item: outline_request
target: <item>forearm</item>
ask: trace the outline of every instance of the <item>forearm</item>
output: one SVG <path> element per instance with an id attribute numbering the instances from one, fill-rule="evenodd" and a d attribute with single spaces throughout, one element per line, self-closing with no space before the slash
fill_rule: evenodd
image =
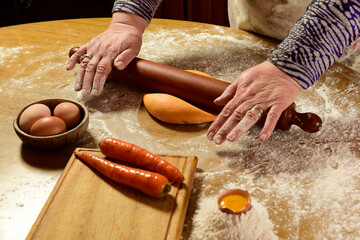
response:
<path id="1" fill-rule="evenodd" d="M 143 0 L 139 1 L 129 0 L 115 0 L 112 12 L 117 12 L 119 11 L 126 12 L 134 14 L 143 18 L 149 23 L 153 17 L 155 13 L 156 10 L 162 1 L 163 0 Z"/>
<path id="2" fill-rule="evenodd" d="M 350 0 L 346 2 L 338 0 L 316 0 L 310 5 L 302 18 L 297 22 L 288 35 L 271 55 L 268 59 L 271 62 L 293 78 L 305 89 L 314 84 L 323 74 L 343 53 L 349 45 L 359 37 L 360 23 L 360 2 Z"/>

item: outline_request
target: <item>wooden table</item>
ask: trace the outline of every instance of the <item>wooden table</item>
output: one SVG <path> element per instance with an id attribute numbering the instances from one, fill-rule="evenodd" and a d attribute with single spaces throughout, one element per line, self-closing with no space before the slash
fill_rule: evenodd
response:
<path id="1" fill-rule="evenodd" d="M 0 239 L 24 239 L 58 179 L 72 152 L 77 147 L 96 148 L 99 141 L 105 137 L 112 136 L 134 143 L 154 152 L 195 155 L 199 158 L 198 168 L 183 233 L 185 239 L 211 239 L 217 230 L 224 238 L 234 230 L 239 236 L 263 239 L 275 237 L 282 239 L 353 239 L 360 235 L 359 223 L 360 169 L 360 121 L 360 78 L 357 73 L 336 63 L 315 86 L 301 93 L 296 101 L 300 112 L 310 111 L 315 112 L 323 118 L 324 124 L 320 132 L 313 134 L 304 133 L 295 126 L 288 132 L 276 131 L 268 142 L 262 143 L 256 138 L 260 128 L 256 127 L 238 141 L 217 146 L 205 139 L 208 124 L 184 126 L 164 124 L 152 119 L 141 104 L 142 91 L 114 82 L 107 83 L 102 95 L 96 98 L 82 99 L 81 95 L 73 90 L 75 71 L 66 72 L 65 67 L 68 57 L 68 50 L 75 45 L 81 45 L 106 29 L 111 19 L 79 19 L 36 23 L 0 28 L 0 143 L 2 147 L 0 154 Z M 154 19 L 145 33 L 143 47 L 139 57 L 184 69 L 192 69 L 205 72 L 216 78 L 231 82 L 244 70 L 264 60 L 276 46 L 277 42 L 241 31 L 217 26 L 197 23 Z M 29 103 L 40 99 L 57 97 L 73 99 L 84 103 L 90 111 L 90 122 L 88 132 L 78 143 L 60 150 L 44 151 L 35 150 L 23 145 L 12 128 L 12 122 L 19 110 Z M 253 209 L 241 217 L 234 219 L 217 210 L 215 198 L 220 191 L 228 188 L 241 188 L 249 191 L 253 199 Z"/>

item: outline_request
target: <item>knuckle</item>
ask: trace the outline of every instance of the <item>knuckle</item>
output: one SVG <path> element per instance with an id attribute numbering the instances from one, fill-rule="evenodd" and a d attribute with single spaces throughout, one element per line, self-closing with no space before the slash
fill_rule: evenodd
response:
<path id="1" fill-rule="evenodd" d="M 86 65 L 86 67 L 85 71 L 88 72 L 93 72 L 95 69 L 96 68 L 94 64 L 90 62 Z"/>
<path id="2" fill-rule="evenodd" d="M 85 59 L 82 61 L 81 60 L 80 66 L 85 69 L 87 66 L 89 62 L 89 60 Z"/>
<path id="3" fill-rule="evenodd" d="M 246 115 L 246 116 L 248 119 L 256 121 L 259 117 L 257 113 L 253 111 L 248 111 Z"/>
<path id="4" fill-rule="evenodd" d="M 222 116 L 227 118 L 232 115 L 233 111 L 229 108 L 231 107 L 225 106 L 223 109 L 221 114 Z"/>
<path id="5" fill-rule="evenodd" d="M 243 118 L 243 116 L 240 111 L 236 110 L 235 110 L 232 115 L 233 120 L 238 122 L 242 120 L 241 119 Z"/>
<path id="6" fill-rule="evenodd" d="M 227 118 L 225 118 L 219 115 L 217 118 L 210 127 L 209 130 L 214 131 L 212 132 L 217 132 L 221 129 L 225 122 L 226 122 Z"/>
<path id="7" fill-rule="evenodd" d="M 269 112 L 271 113 L 268 113 L 266 118 L 269 120 L 277 120 L 279 118 L 279 114 L 278 114 L 274 112 Z"/>
<path id="8" fill-rule="evenodd" d="M 96 72 L 99 74 L 105 74 L 107 71 L 107 67 L 105 65 L 101 64 L 99 64 L 96 68 Z"/>

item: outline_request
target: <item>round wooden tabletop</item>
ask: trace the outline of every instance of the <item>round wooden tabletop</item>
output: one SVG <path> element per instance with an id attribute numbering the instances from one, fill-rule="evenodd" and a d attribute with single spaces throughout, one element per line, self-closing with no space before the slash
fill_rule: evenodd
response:
<path id="1" fill-rule="evenodd" d="M 360 128 L 360 79 L 359 74 L 339 64 L 334 64 L 314 86 L 300 94 L 296 101 L 298 112 L 316 112 L 323 120 L 323 127 L 318 133 L 308 134 L 296 127 L 286 132 L 276 131 L 268 142 L 262 143 L 256 138 L 261 128 L 255 127 L 235 143 L 228 143 L 218 146 L 206 139 L 207 124 L 191 125 L 171 125 L 154 120 L 142 106 L 142 91 L 116 82 L 107 82 L 103 92 L 99 97 L 82 98 L 73 88 L 76 71 L 67 72 L 65 68 L 70 48 L 84 44 L 93 37 L 105 30 L 110 22 L 109 18 L 97 18 L 41 22 L 0 28 L 0 143 L 3 148 L 0 154 L 0 239 L 24 239 L 31 227 L 75 148 L 80 147 L 97 148 L 99 141 L 106 137 L 114 137 L 136 144 L 153 152 L 195 155 L 199 160 L 194 185 L 183 232 L 184 239 L 210 238 L 220 231 L 224 238 L 234 230 L 240 237 L 257 236 L 261 239 L 324 239 L 356 238 L 360 233 L 358 226 L 359 218 Z M 265 60 L 278 42 L 242 31 L 219 26 L 191 22 L 154 19 L 145 32 L 139 57 L 183 69 L 191 69 L 204 72 L 218 79 L 231 82 L 244 70 Z M 30 103 L 47 98 L 68 98 L 85 104 L 90 113 L 89 127 L 82 139 L 75 144 L 56 150 L 37 150 L 22 144 L 12 127 L 13 120 L 21 109 Z M 225 189 L 239 188 L 249 191 L 252 197 L 253 208 L 240 220 L 241 226 L 237 226 L 216 207 L 216 195 Z"/>

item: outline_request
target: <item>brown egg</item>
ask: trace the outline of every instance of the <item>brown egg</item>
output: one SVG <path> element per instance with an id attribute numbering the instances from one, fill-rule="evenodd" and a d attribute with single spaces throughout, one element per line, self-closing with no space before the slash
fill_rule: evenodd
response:
<path id="1" fill-rule="evenodd" d="M 33 124 L 38 120 L 43 117 L 47 116 L 51 116 L 51 111 L 49 107 L 44 104 L 37 103 L 30 106 L 25 109 L 21 115 L 19 119 L 19 126 L 21 130 L 27 133 L 30 133 L 30 129 Z"/>
<path id="2" fill-rule="evenodd" d="M 54 135 L 66 132 L 66 126 L 65 122 L 61 119 L 57 117 L 53 116 L 48 116 L 39 119 L 33 124 L 30 130 L 30 134 L 36 136 L 47 136 Z"/>
<path id="3" fill-rule="evenodd" d="M 74 104 L 70 102 L 64 102 L 57 105 L 54 110 L 54 116 L 56 116 L 62 119 L 66 124 L 68 129 L 69 129 L 76 126 L 80 121 L 81 119 L 81 115 L 80 110 L 77 105 Z"/>

